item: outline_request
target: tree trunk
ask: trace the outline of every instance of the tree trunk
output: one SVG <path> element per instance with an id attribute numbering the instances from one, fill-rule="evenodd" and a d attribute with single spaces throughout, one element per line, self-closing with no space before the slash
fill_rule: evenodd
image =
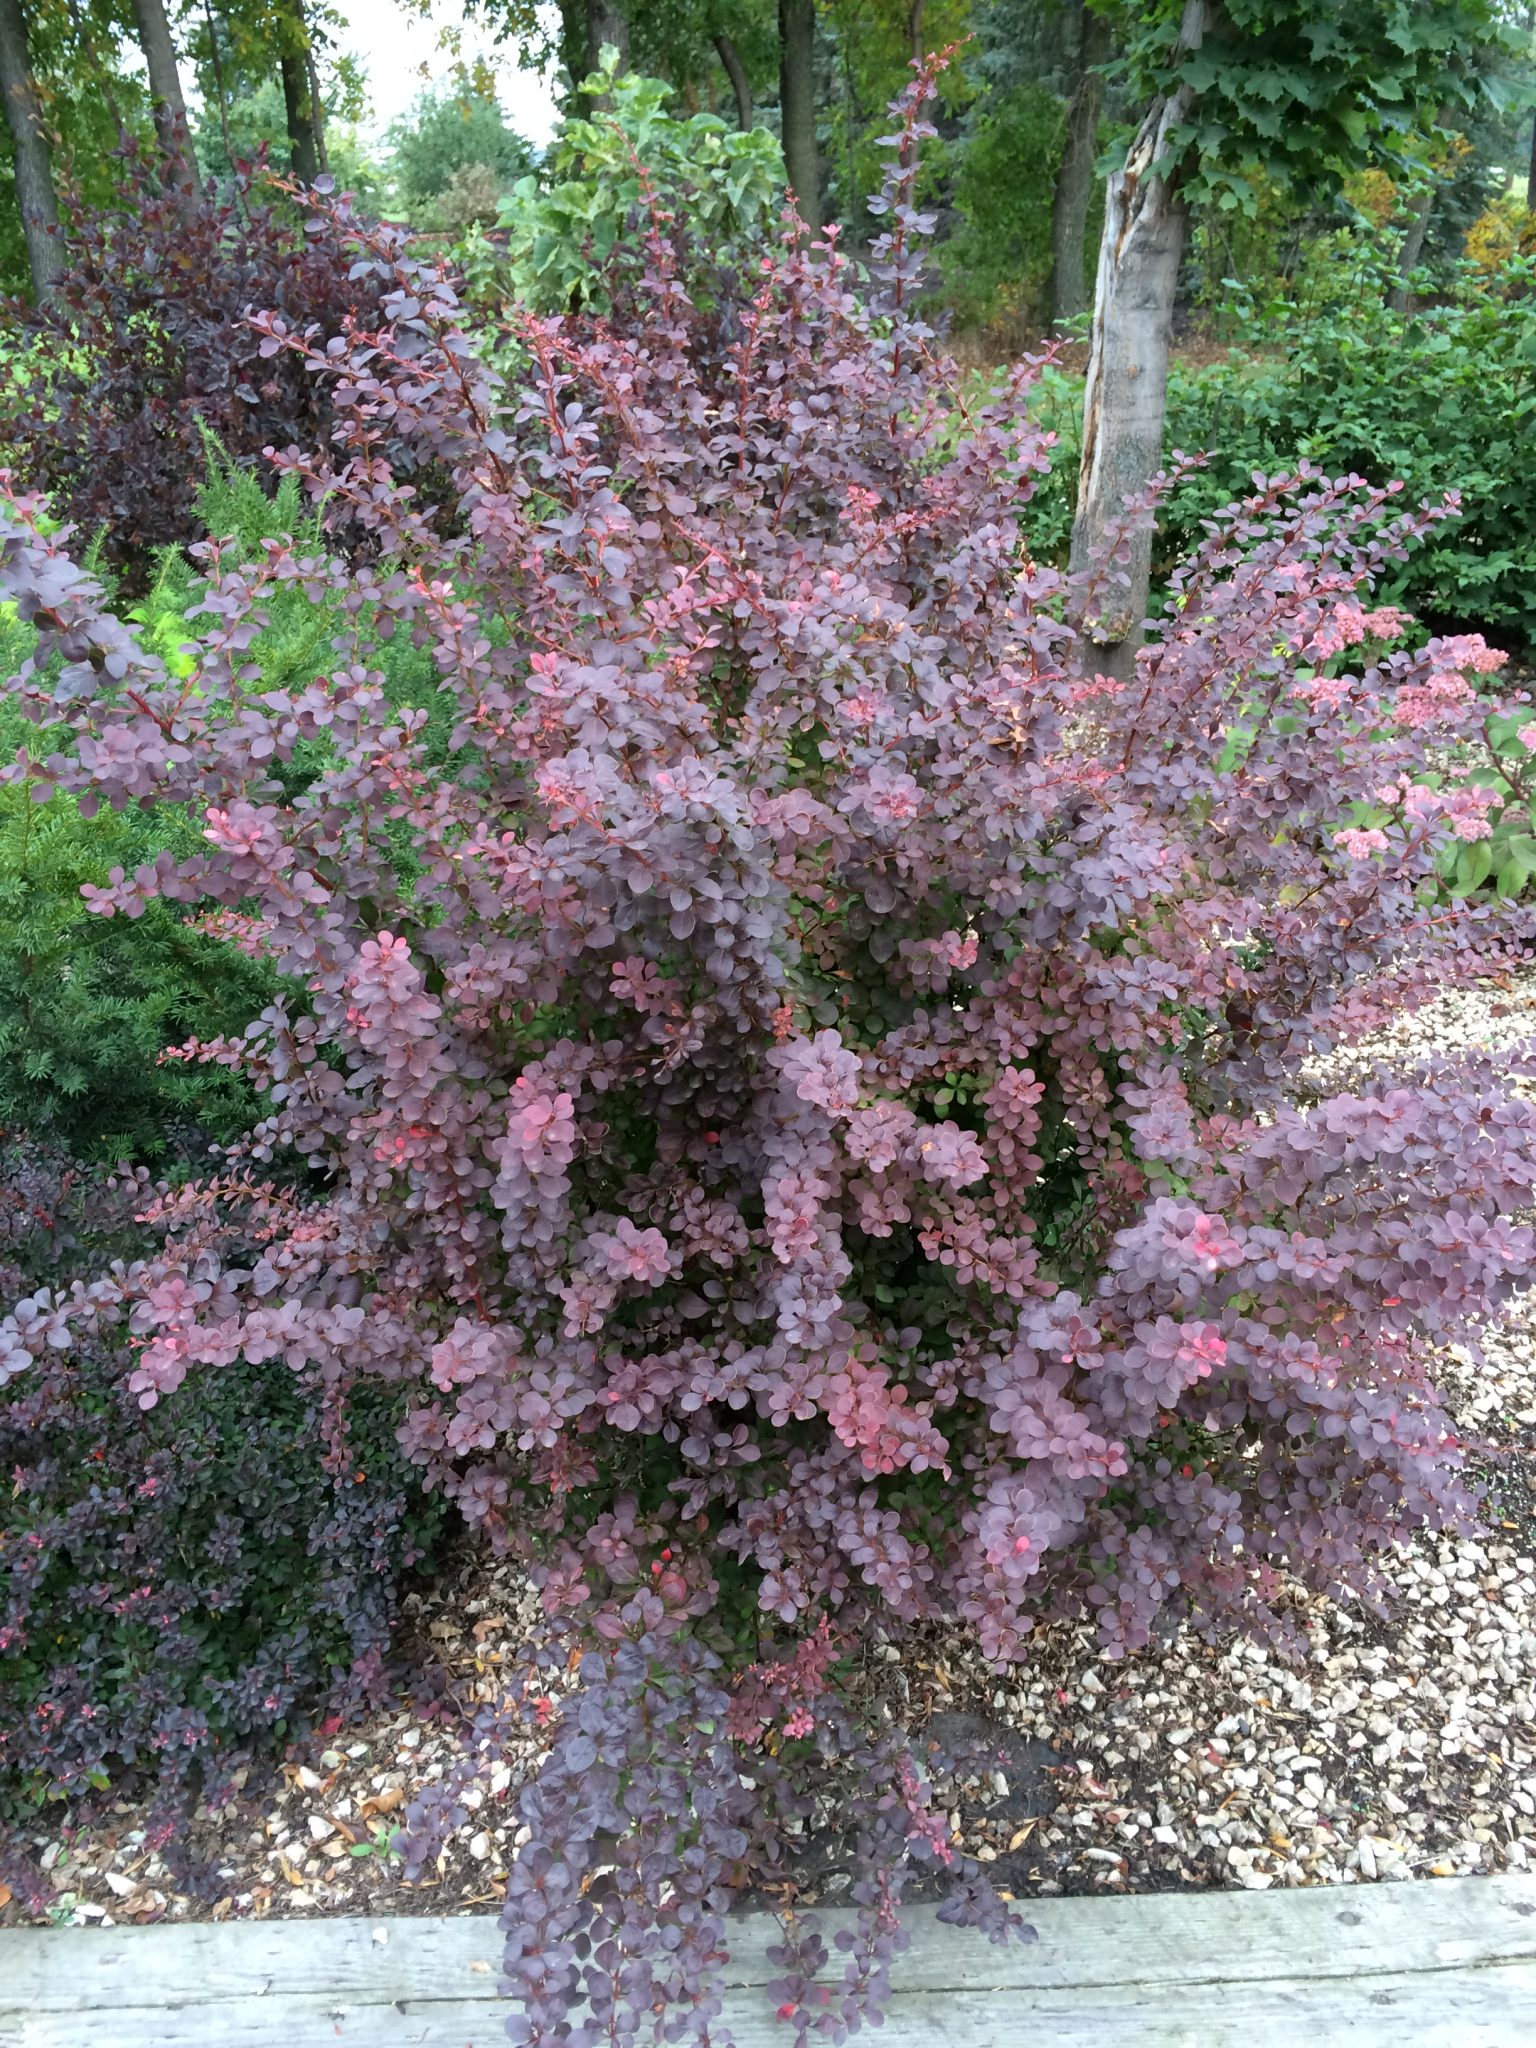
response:
<path id="1" fill-rule="evenodd" d="M 290 153 L 290 167 L 295 177 L 307 185 L 312 185 L 319 174 L 320 167 L 317 140 L 311 116 L 307 65 L 303 52 L 283 50 L 280 61 Z"/>
<path id="2" fill-rule="evenodd" d="M 1411 310 L 1412 294 L 1409 281 L 1421 258 L 1438 191 L 1438 180 L 1432 166 L 1426 166 L 1429 182 L 1415 202 L 1406 227 L 1399 254 L 1397 282 L 1388 294 L 1388 305 L 1394 311 L 1405 314 Z M 1435 129 L 1444 130 L 1453 118 L 1453 109 L 1441 106 L 1435 117 Z"/>
<path id="3" fill-rule="evenodd" d="M 1405 231 L 1398 262 L 1398 280 L 1388 294 L 1388 305 L 1394 311 L 1405 315 L 1411 310 L 1412 298 L 1410 279 L 1421 258 L 1436 195 L 1436 187 L 1432 184 L 1417 199 Z"/>
<path id="4" fill-rule="evenodd" d="M 1528 212 L 1536 213 L 1536 119 L 1533 119 L 1532 133 L 1526 190 L 1526 207 Z"/>
<path id="5" fill-rule="evenodd" d="M 925 0 L 910 0 L 908 12 L 908 38 L 913 59 L 916 63 L 921 63 L 926 53 L 923 46 L 923 20 L 925 9 Z"/>
<path id="6" fill-rule="evenodd" d="M 781 135 L 789 186 L 801 217 L 813 238 L 820 233 L 822 224 L 820 183 L 817 148 L 814 68 L 815 0 L 779 0 Z"/>
<path id="7" fill-rule="evenodd" d="M 305 16 L 304 0 L 284 0 L 284 39 L 279 53 L 292 172 L 303 183 L 311 186 L 327 167 L 323 111 L 312 44 Z"/>
<path id="8" fill-rule="evenodd" d="M 753 111 L 750 85 L 738 51 L 731 37 L 722 31 L 713 37 L 714 46 L 729 80 L 735 99 L 739 129 L 745 132 L 753 127 Z"/>
<path id="9" fill-rule="evenodd" d="M 1125 497 L 1142 490 L 1161 467 L 1169 352 L 1177 286 L 1188 218 L 1175 177 L 1149 175 L 1171 129 L 1186 116 L 1194 94 L 1186 85 L 1151 106 L 1129 147 L 1124 165 L 1109 178 L 1083 406 L 1083 440 L 1071 562 L 1075 570 L 1097 560 L 1108 530 L 1122 515 Z M 1097 592 L 1084 622 L 1095 643 L 1112 651 L 1111 672 L 1128 665 L 1146 613 L 1150 584 L 1151 532 L 1131 536 L 1127 585 Z M 1186 0 L 1178 45 L 1185 50 L 1198 49 L 1210 20 L 1210 0 Z"/>
<path id="10" fill-rule="evenodd" d="M 329 172 L 329 163 L 325 132 L 325 118 L 318 73 L 312 45 L 306 52 L 305 64 L 310 114 L 310 123 L 313 133 L 316 158 L 321 172 Z"/>
<path id="11" fill-rule="evenodd" d="M 40 304 L 55 288 L 64 268 L 64 249 L 57 231 L 57 207 L 48 142 L 30 63 L 26 23 L 19 0 L 0 0 L 0 79 L 12 141 L 16 193 L 23 227 L 35 297 Z"/>
<path id="12" fill-rule="evenodd" d="M 1065 146 L 1054 189 L 1051 226 L 1052 260 L 1050 295 L 1052 325 L 1058 331 L 1088 310 L 1084 257 L 1088 216 L 1093 190 L 1098 126 L 1103 102 L 1103 78 L 1099 68 L 1108 60 L 1112 49 L 1112 29 L 1106 17 L 1087 8 L 1084 0 L 1072 0 L 1077 25 L 1074 43 L 1074 85 L 1067 106 Z"/>
<path id="13" fill-rule="evenodd" d="M 167 173 L 196 184 L 198 172 L 189 133 L 187 115 L 174 46 L 162 0 L 132 0 L 138 39 L 147 66 L 154 122 Z"/>
<path id="14" fill-rule="evenodd" d="M 619 68 L 624 71 L 629 65 L 629 24 L 626 16 L 614 0 L 586 0 L 587 69 L 589 73 L 598 69 L 602 47 L 614 46 L 619 54 Z"/>

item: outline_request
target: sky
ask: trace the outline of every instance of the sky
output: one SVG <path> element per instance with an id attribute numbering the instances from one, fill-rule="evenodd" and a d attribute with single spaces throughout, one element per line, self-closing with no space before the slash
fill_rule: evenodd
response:
<path id="1" fill-rule="evenodd" d="M 368 75 L 371 112 L 363 132 L 377 137 L 412 104 L 424 86 L 447 71 L 450 60 L 439 45 L 439 29 L 445 22 L 462 20 L 457 7 L 434 0 L 431 20 L 424 20 L 419 8 L 402 6 L 398 0 L 335 0 L 336 9 L 349 24 L 340 42 L 361 61 Z M 466 60 L 482 54 L 495 64 L 500 100 L 510 127 L 536 146 L 546 143 L 555 131 L 556 115 L 552 80 L 520 69 L 511 50 L 497 51 L 488 35 L 464 30 L 462 54 Z"/>

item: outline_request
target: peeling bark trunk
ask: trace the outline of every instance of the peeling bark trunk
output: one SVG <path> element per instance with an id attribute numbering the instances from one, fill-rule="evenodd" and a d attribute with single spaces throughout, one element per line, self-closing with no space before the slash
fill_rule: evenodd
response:
<path id="1" fill-rule="evenodd" d="M 729 80 L 736 104 L 738 126 L 741 131 L 750 130 L 753 124 L 753 110 L 751 89 L 740 56 L 732 39 L 727 33 L 719 32 L 713 38 L 714 46 Z"/>
<path id="2" fill-rule="evenodd" d="M 19 0 L 0 0 L 0 88 L 4 94 L 7 120 L 12 138 L 15 184 L 35 297 L 40 304 L 54 289 L 64 268 L 64 250 L 57 231 L 57 206 L 48 141 L 31 68 L 26 22 Z"/>
<path id="3" fill-rule="evenodd" d="M 781 134 L 789 185 L 803 221 L 814 238 L 822 227 L 820 183 L 817 147 L 814 68 L 815 0 L 779 0 Z"/>
<path id="4" fill-rule="evenodd" d="M 173 180 L 196 184 L 198 175 L 174 45 L 162 0 L 132 0 L 138 39 L 148 72 L 154 123 L 166 170 Z"/>
<path id="5" fill-rule="evenodd" d="M 1123 166 L 1109 179 L 1097 277 L 1090 355 L 1084 391 L 1082 456 L 1070 564 L 1078 570 L 1097 558 L 1109 527 L 1120 517 L 1126 496 L 1139 492 L 1161 468 L 1169 353 L 1176 293 L 1188 218 L 1175 178 L 1150 173 L 1163 152 L 1168 132 L 1187 115 L 1193 94 L 1183 86 L 1153 104 L 1132 141 Z M 1103 649 L 1134 650 L 1147 609 L 1153 536 L 1145 531 L 1131 537 L 1127 583 L 1098 591 L 1084 626 Z M 1198 49 L 1210 18 L 1209 0 L 1186 0 L 1179 41 L 1182 49 Z"/>
<path id="6" fill-rule="evenodd" d="M 1084 0 L 1073 0 L 1077 21 L 1075 44 L 1075 83 L 1067 107 L 1065 146 L 1054 189 L 1051 228 L 1052 262 L 1050 293 L 1052 325 L 1058 330 L 1088 310 L 1084 255 L 1088 216 L 1093 190 L 1098 125 L 1103 103 L 1103 79 L 1098 69 L 1112 53 L 1112 30 L 1106 17 L 1088 10 Z"/>

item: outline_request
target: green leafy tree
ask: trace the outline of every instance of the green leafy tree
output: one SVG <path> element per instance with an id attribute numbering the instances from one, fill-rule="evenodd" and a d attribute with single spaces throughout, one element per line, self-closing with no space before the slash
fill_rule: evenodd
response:
<path id="1" fill-rule="evenodd" d="M 0 126 L 0 291 L 45 296 L 62 271 L 66 254 L 56 234 L 59 190 L 72 187 L 90 204 L 107 203 L 117 180 L 112 154 L 124 134 L 143 140 L 150 134 L 149 105 L 143 80 L 125 67 L 129 32 L 116 0 L 0 0 L 0 78 L 8 119 Z"/>
<path id="2" fill-rule="evenodd" d="M 345 188 L 373 195 L 378 182 L 352 130 L 366 108 L 364 81 L 356 62 L 338 49 L 336 36 L 345 23 L 332 7 L 303 0 L 205 0 L 187 42 L 198 75 L 203 112 L 197 139 L 201 162 L 216 175 L 228 176 L 235 162 L 248 161 L 264 146 L 274 163 L 308 181 L 327 169 Z"/>
<path id="3" fill-rule="evenodd" d="M 958 45 L 955 58 L 940 75 L 929 114 L 939 138 L 925 147 L 919 196 L 925 203 L 950 196 L 950 180 L 964 147 L 962 119 L 970 107 L 988 129 L 979 152 L 1004 176 L 1003 161 L 1016 171 L 1023 149 L 1002 132 L 1002 121 L 989 125 L 977 93 L 983 77 L 984 46 L 974 35 L 984 16 L 972 0 L 822 0 L 817 10 L 824 51 L 819 73 L 824 95 L 817 125 L 823 148 L 827 217 L 839 219 L 849 240 L 865 243 L 882 226 L 867 212 L 866 199 L 878 189 L 884 154 L 880 139 L 890 131 L 889 103 L 910 79 L 913 56 Z M 986 211 L 988 171 L 982 167 L 968 189 L 968 219 L 978 223 Z M 1027 92 L 1011 102 L 1017 112 L 1030 104 Z M 1010 86 L 1038 82 L 1020 76 L 1007 81 Z M 1010 200 L 993 191 L 1005 212 Z"/>
<path id="4" fill-rule="evenodd" d="M 1063 153 L 1062 101 L 1042 85 L 1027 82 L 983 96 L 955 153 L 951 189 L 955 227 L 938 252 L 946 297 L 960 327 L 983 329 L 1004 345 L 1017 345 L 1037 323 L 1048 298 L 1052 269 L 1049 171 Z M 1081 273 L 1081 236 L 1077 258 Z"/>
<path id="5" fill-rule="evenodd" d="M 543 310 L 560 310 L 586 301 L 599 271 L 654 197 L 685 224 L 691 244 L 714 261 L 770 222 L 784 190 L 784 165 L 778 142 L 767 129 L 735 130 L 717 116 L 700 113 L 682 119 L 668 110 L 673 94 L 665 82 L 619 70 L 611 59 L 584 87 L 597 104 L 589 116 L 567 120 L 554 143 L 544 175 L 520 179 L 501 211 L 507 247 L 495 270 L 499 288 Z"/>
<path id="6" fill-rule="evenodd" d="M 534 167 L 530 146 L 509 126 L 493 94 L 474 89 L 473 82 L 461 91 L 438 86 L 423 93 L 409 114 L 392 125 L 386 138 L 391 176 L 400 205 L 414 217 L 428 203 L 443 198 L 460 172 L 479 165 L 490 171 L 499 187 L 509 186 Z"/>
<path id="7" fill-rule="evenodd" d="M 207 107 L 194 135 L 199 155 L 209 175 L 224 180 L 233 176 L 236 164 L 253 162 L 263 151 L 274 169 L 299 171 L 293 160 L 287 129 L 285 104 L 279 79 L 259 81 L 251 90 L 220 109 Z M 369 208 L 383 203 L 386 187 L 385 172 L 359 137 L 353 122 L 333 118 L 327 126 L 327 153 L 330 172 L 339 188 L 353 193 Z"/>

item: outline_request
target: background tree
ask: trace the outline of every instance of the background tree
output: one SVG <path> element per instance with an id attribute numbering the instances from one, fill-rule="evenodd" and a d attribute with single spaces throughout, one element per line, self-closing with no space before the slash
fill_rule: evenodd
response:
<path id="1" fill-rule="evenodd" d="M 58 213 L 49 145 L 33 69 L 27 19 L 20 0 L 0 0 L 0 89 L 4 92 L 16 194 L 35 298 L 41 301 L 49 295 L 62 271 L 63 254 L 57 231 Z"/>
<path id="2" fill-rule="evenodd" d="M 631 61 L 637 70 L 666 80 L 678 94 L 685 112 L 707 111 L 730 118 L 733 110 L 737 127 L 746 130 L 753 126 L 755 104 L 772 105 L 777 99 L 779 49 L 777 0 L 658 0 L 635 13 L 630 48 Z"/>
<path id="3" fill-rule="evenodd" d="M 310 185 L 328 165 L 325 147 L 324 111 L 303 0 L 285 0 L 279 12 L 279 57 L 292 169 L 297 177 Z"/>
<path id="4" fill-rule="evenodd" d="M 265 149 L 273 164 L 305 177 L 308 164 L 320 161 L 306 115 L 306 84 L 312 64 L 315 78 L 313 98 L 323 112 L 325 162 L 340 184 L 371 206 L 382 202 L 384 180 L 352 129 L 366 108 L 365 83 L 354 60 L 337 50 L 333 39 L 341 18 L 312 4 L 304 9 L 302 27 L 310 45 L 302 63 L 291 70 L 298 120 L 292 125 L 279 57 L 298 30 L 286 0 L 205 0 L 188 36 L 188 52 L 197 72 L 202 111 L 194 139 L 203 168 L 225 181 Z"/>
<path id="5" fill-rule="evenodd" d="M 176 51 L 163 0 L 132 0 L 134 23 L 148 73 L 151 105 L 156 129 L 168 173 L 177 178 L 196 180 L 198 169 L 189 134 L 189 128 Z"/>
<path id="6" fill-rule="evenodd" d="M 781 137 L 790 188 L 804 224 L 814 237 L 822 227 L 821 178 L 818 149 L 815 65 L 816 15 L 815 0 L 779 0 Z"/>
<path id="7" fill-rule="evenodd" d="M 753 126 L 753 99 L 751 85 L 735 38 L 726 28 L 717 28 L 712 35 L 712 42 L 729 79 L 735 100 L 738 126 L 745 132 Z M 1536 146 L 1533 146 L 1533 164 L 1536 164 Z"/>
<path id="8" fill-rule="evenodd" d="M 595 69 L 603 48 L 611 46 L 618 49 L 621 69 L 628 65 L 630 44 L 630 21 L 627 9 L 617 0 L 583 0 L 587 69 Z"/>
<path id="9" fill-rule="evenodd" d="M 468 79 L 456 91 L 452 85 L 427 89 L 406 116 L 392 125 L 386 138 L 396 201 L 412 220 L 422 217 L 469 173 L 479 169 L 495 192 L 501 192 L 532 168 L 533 158 L 528 144 L 510 128 L 494 94 L 483 82 Z"/>
<path id="10" fill-rule="evenodd" d="M 1066 112 L 1063 147 L 1052 199 L 1050 304 L 1052 323 L 1058 330 L 1087 312 L 1089 302 L 1084 273 L 1085 237 L 1095 182 L 1099 124 L 1104 104 L 1104 68 L 1113 53 L 1113 29 L 1108 12 L 1086 0 L 1068 0 L 1063 10 L 1070 88 Z"/>
<path id="11" fill-rule="evenodd" d="M 1276 184 L 1336 185 L 1350 167 L 1401 149 L 1403 137 L 1434 122 L 1438 109 L 1471 106 L 1477 95 L 1476 58 L 1500 33 L 1488 0 L 1386 0 L 1367 8 L 1340 9 L 1330 0 L 1180 0 L 1158 0 L 1138 21 L 1128 49 L 1131 74 L 1146 90 L 1145 113 L 1108 185 L 1083 412 L 1082 451 L 1071 560 L 1079 566 L 1099 548 L 1129 495 L 1141 490 L 1161 466 L 1170 341 L 1191 203 L 1198 198 L 1230 209 L 1251 206 L 1258 171 Z M 1111 667 L 1124 666 L 1145 613 L 1150 583 L 1152 533 L 1144 527 L 1132 537 L 1127 577 L 1099 599 L 1090 625 Z"/>

